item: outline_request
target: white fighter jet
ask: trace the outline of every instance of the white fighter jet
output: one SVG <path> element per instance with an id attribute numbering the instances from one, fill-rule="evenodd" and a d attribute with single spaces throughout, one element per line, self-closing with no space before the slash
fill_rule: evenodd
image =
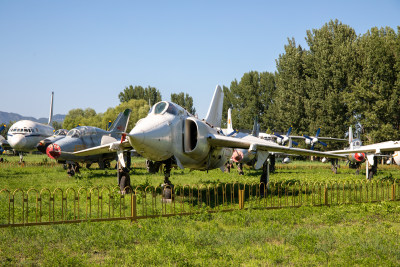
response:
<path id="1" fill-rule="evenodd" d="M 400 165 L 400 153 L 397 151 L 400 151 L 400 141 L 390 141 L 384 142 L 368 145 L 363 146 L 361 140 L 357 138 L 353 140 L 353 134 L 351 126 L 349 129 L 349 143 L 350 147 L 343 150 L 329 151 L 333 154 L 338 154 L 345 155 L 349 163 L 350 167 L 354 167 L 359 168 L 362 163 L 366 162 L 366 179 L 372 179 L 373 175 L 377 173 L 377 157 L 382 156 L 382 152 L 394 152 L 393 158 L 397 165 Z"/>
<path id="2" fill-rule="evenodd" d="M 296 148 L 285 147 L 272 142 L 249 135 L 245 135 L 241 137 L 232 137 L 224 135 L 221 129 L 223 94 L 221 87 L 217 86 L 207 114 L 204 120 L 198 119 L 177 104 L 165 101 L 158 102 L 151 109 L 148 116 L 138 121 L 133 129 L 126 135 L 126 141 L 116 142 L 73 153 L 79 155 L 90 155 L 112 151 L 117 151 L 120 163 L 124 167 L 123 153 L 124 149 L 134 149 L 144 157 L 153 161 L 162 161 L 166 164 L 164 171 L 165 178 L 164 183 L 168 185 L 172 161 L 181 168 L 187 168 L 199 170 L 206 170 L 218 168 L 223 169 L 226 162 L 232 156 L 233 148 L 242 148 L 258 154 L 256 166 L 261 166 L 270 152 L 281 152 L 300 155 L 310 155 L 323 157 L 345 159 L 345 156 L 328 153 Z M 121 176 L 130 177 L 126 172 L 121 171 Z"/>

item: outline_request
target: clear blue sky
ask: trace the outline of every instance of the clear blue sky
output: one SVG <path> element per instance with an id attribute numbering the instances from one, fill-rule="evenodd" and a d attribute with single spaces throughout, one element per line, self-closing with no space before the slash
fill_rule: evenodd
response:
<path id="1" fill-rule="evenodd" d="M 92 107 L 99 113 L 119 104 L 118 95 L 127 85 L 154 86 L 160 91 L 164 100 L 169 100 L 171 93 L 185 92 L 192 96 L 200 118 L 204 118 L 216 84 L 229 86 L 234 79 L 240 80 L 243 74 L 252 70 L 275 72 L 278 55 L 283 53 L 287 38 L 295 38 L 296 42 L 306 47 L 305 41 L 306 31 L 320 28 L 331 19 L 336 19 L 354 28 L 357 34 L 363 34 L 372 27 L 382 27 L 389 26 L 396 30 L 400 22 L 400 0 L 360 1 L 345 0 L 335 1 L 232 1 L 52 1 L 30 0 L 22 1 L 0 0 L 0 111 L 13 112 L 26 116 L 48 117 L 51 90 L 55 92 L 55 102 L 54 113 L 65 114 L 71 109 Z"/>

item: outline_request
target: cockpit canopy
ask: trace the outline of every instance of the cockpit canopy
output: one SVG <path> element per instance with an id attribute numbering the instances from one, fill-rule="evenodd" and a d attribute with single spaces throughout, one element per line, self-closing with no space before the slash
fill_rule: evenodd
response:
<path id="1" fill-rule="evenodd" d="M 74 138 L 79 138 L 85 136 L 94 135 L 97 133 L 96 128 L 87 126 L 80 126 L 78 127 L 77 127 L 68 131 L 67 136 Z"/>
<path id="2" fill-rule="evenodd" d="M 63 136 L 67 135 L 68 131 L 69 130 L 64 129 L 60 129 L 54 132 L 55 137 L 56 136 Z"/>
<path id="3" fill-rule="evenodd" d="M 174 115 L 184 114 L 185 112 L 188 113 L 183 108 L 178 105 L 172 103 L 170 102 L 162 101 L 157 103 L 150 109 L 149 114 L 158 114 L 162 115 L 166 113 L 168 113 Z"/>

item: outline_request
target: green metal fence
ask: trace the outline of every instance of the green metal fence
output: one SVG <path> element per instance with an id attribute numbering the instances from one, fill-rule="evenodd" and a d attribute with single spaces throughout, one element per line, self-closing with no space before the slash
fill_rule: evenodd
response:
<path id="1" fill-rule="evenodd" d="M 243 184 L 239 183 L 206 185 L 193 185 L 175 186 L 174 189 L 149 186 L 145 188 L 139 187 L 134 189 L 126 188 L 126 192 L 121 192 L 118 187 L 112 188 L 107 187 L 81 188 L 77 189 L 71 188 L 64 189 L 58 188 L 52 190 L 45 188 L 40 190 L 32 188 L 28 190 L 17 189 L 13 190 L 4 189 L 0 190 L 0 228 L 9 227 L 69 223 L 77 223 L 87 221 L 139 220 L 147 218 L 188 215 L 205 212 L 225 212 L 242 209 L 272 209 L 293 207 L 310 206 L 336 205 L 400 200 L 400 190 L 397 189 L 400 181 L 371 181 L 302 183 L 286 181 L 267 184 Z"/>

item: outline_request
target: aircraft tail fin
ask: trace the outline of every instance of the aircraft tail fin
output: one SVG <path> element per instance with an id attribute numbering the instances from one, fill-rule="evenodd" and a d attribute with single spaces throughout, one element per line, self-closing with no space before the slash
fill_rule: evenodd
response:
<path id="1" fill-rule="evenodd" d="M 259 127 L 258 120 L 258 116 L 256 116 L 254 120 L 254 122 L 252 132 L 251 134 L 256 137 L 260 136 L 259 135 Z"/>
<path id="2" fill-rule="evenodd" d="M 130 115 L 132 111 L 131 109 L 125 109 L 124 111 L 120 113 L 109 129 L 110 132 L 126 132 L 129 120 Z"/>
<path id="3" fill-rule="evenodd" d="M 48 125 L 50 125 L 52 121 L 53 113 L 53 104 L 54 96 L 54 92 L 52 92 L 51 97 L 50 113 L 49 116 Z"/>
<path id="4" fill-rule="evenodd" d="M 222 90 L 220 86 L 218 85 L 217 85 L 211 102 L 206 116 L 205 121 L 210 124 L 217 127 L 221 127 L 222 116 L 223 102 L 224 95 Z"/>
<path id="5" fill-rule="evenodd" d="M 352 125 L 351 127 L 350 125 L 348 134 L 349 136 L 349 144 L 351 144 L 353 140 L 353 136 Z"/>
<path id="6" fill-rule="evenodd" d="M 230 133 L 234 131 L 233 128 L 232 119 L 231 112 L 231 108 L 229 108 L 228 111 L 227 126 L 227 133 Z"/>

